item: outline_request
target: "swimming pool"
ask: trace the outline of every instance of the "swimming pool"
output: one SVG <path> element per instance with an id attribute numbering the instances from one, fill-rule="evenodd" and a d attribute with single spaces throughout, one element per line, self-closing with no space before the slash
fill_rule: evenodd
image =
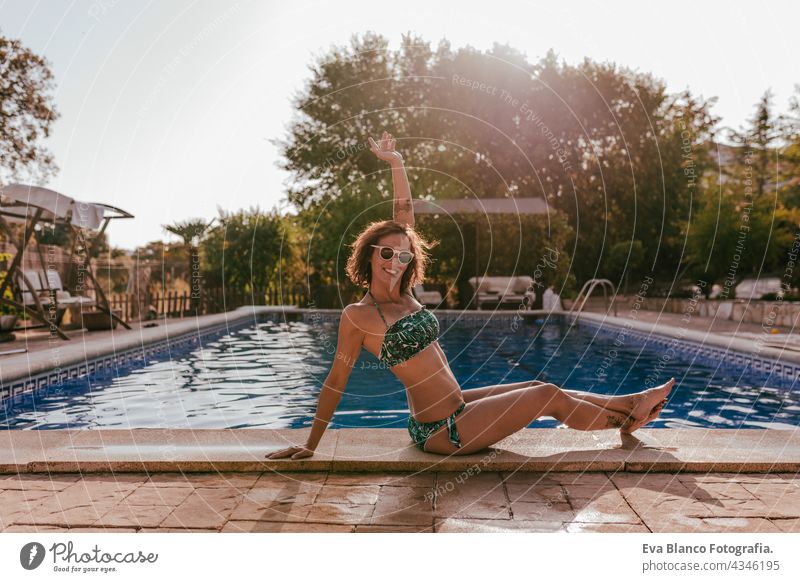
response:
<path id="1" fill-rule="evenodd" d="M 335 318 L 314 318 L 307 314 L 261 315 L 258 321 L 203 336 L 192 346 L 183 346 L 133 364 L 117 366 L 3 401 L 2 429 L 118 428 L 297 428 L 310 426 L 321 384 L 333 361 L 338 325 Z M 590 324 L 569 325 L 565 315 L 537 322 L 529 318 L 439 315 L 442 333 L 440 342 L 463 389 L 534 379 L 556 383 L 562 387 L 606 394 L 626 394 L 661 383 L 674 375 L 679 382 L 669 405 L 651 427 L 767 428 L 793 429 L 800 425 L 800 401 L 794 382 L 742 372 L 742 368 L 678 352 L 665 363 L 663 346 L 656 339 L 626 337 L 624 342 Z M 409 408 L 402 384 L 373 356 L 362 349 L 330 428 L 405 428 Z M 529 426 L 539 428 L 560 426 L 557 420 L 544 417 Z"/>

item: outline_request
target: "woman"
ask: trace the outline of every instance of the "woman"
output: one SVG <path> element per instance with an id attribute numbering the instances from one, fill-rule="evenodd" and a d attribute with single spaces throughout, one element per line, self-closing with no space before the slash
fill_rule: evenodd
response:
<path id="1" fill-rule="evenodd" d="M 337 406 L 362 347 L 384 362 L 405 386 L 410 410 L 408 430 L 419 450 L 440 454 L 470 454 L 485 448 L 527 426 L 535 419 L 544 415 L 553 417 L 574 429 L 587 430 L 618 428 L 627 435 L 658 416 L 674 383 L 674 377 L 662 386 L 630 395 L 608 396 L 563 389 L 553 384 L 533 380 L 462 391 L 438 342 L 439 325 L 435 315 L 417 302 L 408 290 L 423 281 L 428 249 L 432 246 L 415 232 L 410 190 L 401 155 L 394 148 L 395 140 L 385 131 L 379 145 L 369 137 L 370 147 L 378 158 L 390 163 L 394 185 L 394 220 L 372 223 L 358 236 L 347 265 L 348 276 L 357 284 L 369 289 L 361 300 L 345 307 L 340 318 L 337 350 L 331 370 L 322 387 L 312 428 L 305 445 L 289 447 L 266 455 L 270 459 L 284 458 L 301 459 L 313 454 Z"/>

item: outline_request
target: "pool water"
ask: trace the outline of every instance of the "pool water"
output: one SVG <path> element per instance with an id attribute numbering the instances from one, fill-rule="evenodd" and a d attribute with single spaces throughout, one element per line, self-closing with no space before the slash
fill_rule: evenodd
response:
<path id="1" fill-rule="evenodd" d="M 285 321 L 272 315 L 268 320 L 233 331 L 203 336 L 199 346 L 151 358 L 137 366 L 119 367 L 57 385 L 4 403 L 0 428 L 15 429 L 111 428 L 297 428 L 310 426 L 322 382 L 330 369 L 335 352 L 337 324 L 331 322 Z M 673 376 L 678 380 L 669 404 L 651 427 L 769 428 L 793 429 L 800 425 L 800 399 L 794 385 L 784 380 L 757 380 L 738 370 L 695 361 L 689 356 L 676 355 L 664 366 L 663 349 L 629 340 L 620 345 L 590 326 L 570 326 L 558 317 L 539 324 L 529 321 L 445 322 L 440 318 L 442 334 L 439 341 L 463 389 L 535 379 L 554 383 L 565 388 L 612 395 L 627 394 L 663 383 Z M 362 350 L 330 427 L 405 428 L 409 410 L 403 386 L 386 367 L 367 351 Z M 535 428 L 556 427 L 562 423 L 544 416 L 528 425 Z"/>

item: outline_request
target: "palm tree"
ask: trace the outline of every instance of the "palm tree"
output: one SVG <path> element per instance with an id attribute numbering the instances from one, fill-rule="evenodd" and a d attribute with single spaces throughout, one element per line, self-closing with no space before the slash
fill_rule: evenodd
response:
<path id="1" fill-rule="evenodd" d="M 184 221 L 175 222 L 170 225 L 161 225 L 165 230 L 181 238 L 188 251 L 188 266 L 187 275 L 190 288 L 190 312 L 196 314 L 197 302 L 199 298 L 199 281 L 196 288 L 195 287 L 195 267 L 199 270 L 199 257 L 198 253 L 199 243 L 214 221 L 214 219 L 207 223 L 203 219 L 197 218 Z M 197 275 L 199 280 L 199 272 Z"/>

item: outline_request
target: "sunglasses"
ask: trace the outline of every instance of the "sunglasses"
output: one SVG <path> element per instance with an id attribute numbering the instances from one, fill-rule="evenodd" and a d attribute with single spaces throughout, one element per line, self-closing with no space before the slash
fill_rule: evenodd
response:
<path id="1" fill-rule="evenodd" d="M 380 249 L 380 257 L 385 260 L 391 260 L 397 253 L 399 262 L 402 264 L 406 264 L 410 263 L 414 256 L 414 254 L 406 250 L 396 250 L 388 246 L 374 245 L 374 244 L 370 246 Z"/>

